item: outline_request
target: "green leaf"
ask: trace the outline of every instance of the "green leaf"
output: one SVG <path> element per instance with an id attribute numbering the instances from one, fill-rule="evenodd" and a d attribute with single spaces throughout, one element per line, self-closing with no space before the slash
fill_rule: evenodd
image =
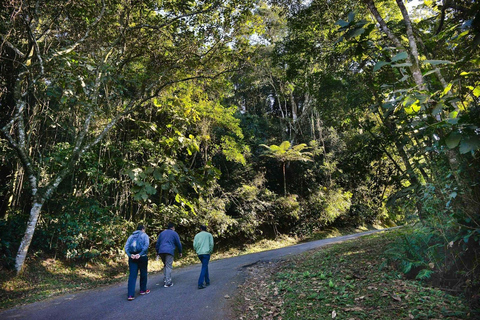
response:
<path id="1" fill-rule="evenodd" d="M 406 60 L 404 59 L 408 58 L 408 54 L 405 52 L 400 52 L 391 59 L 391 62 L 397 62 L 395 61 Z"/>
<path id="2" fill-rule="evenodd" d="M 395 64 L 391 66 L 394 67 L 399 68 L 402 67 L 408 67 L 412 66 L 412 64 L 407 62 L 408 63 Z"/>
<path id="3" fill-rule="evenodd" d="M 438 103 L 432 111 L 432 116 L 435 116 L 441 113 L 443 109 L 444 105 L 443 103 Z"/>
<path id="4" fill-rule="evenodd" d="M 473 88 L 473 94 L 477 97 L 479 97 L 480 95 L 480 86 L 477 86 L 477 88 L 476 86 L 474 90 Z"/>
<path id="5" fill-rule="evenodd" d="M 355 15 L 355 14 L 352 10 L 348 15 L 348 21 L 350 22 L 354 21 Z"/>
<path id="6" fill-rule="evenodd" d="M 341 19 L 339 20 L 334 24 L 341 26 L 339 27 L 345 27 L 349 25 L 349 23 Z"/>
<path id="7" fill-rule="evenodd" d="M 462 139 L 459 150 L 461 154 L 463 154 L 480 149 L 480 137 L 476 136 L 472 137 L 469 137 Z"/>
<path id="8" fill-rule="evenodd" d="M 364 33 L 366 29 L 360 28 L 356 29 L 353 29 L 349 31 L 344 35 L 346 39 L 354 38 Z"/>
<path id="9" fill-rule="evenodd" d="M 377 62 L 373 70 L 375 72 L 379 70 L 381 68 L 386 65 L 388 65 L 391 63 L 384 61 L 381 61 Z"/>
<path id="10" fill-rule="evenodd" d="M 449 83 L 445 88 L 442 93 L 441 96 L 443 97 L 445 95 L 449 92 L 450 92 L 451 89 L 453 85 L 453 83 Z"/>
<path id="11" fill-rule="evenodd" d="M 423 269 L 417 274 L 416 279 L 426 279 L 430 278 L 430 277 L 433 273 L 433 271 L 428 269 Z"/>
<path id="12" fill-rule="evenodd" d="M 426 64 L 436 65 L 443 64 L 453 64 L 453 62 L 446 60 L 424 60 L 423 63 Z"/>
<path id="13" fill-rule="evenodd" d="M 456 147 L 459 143 L 462 137 L 462 135 L 458 132 L 454 131 L 449 134 L 445 141 L 448 148 L 452 149 Z"/>
<path id="14" fill-rule="evenodd" d="M 426 76 L 436 72 L 436 70 L 431 70 L 429 71 L 422 75 L 425 76 Z"/>

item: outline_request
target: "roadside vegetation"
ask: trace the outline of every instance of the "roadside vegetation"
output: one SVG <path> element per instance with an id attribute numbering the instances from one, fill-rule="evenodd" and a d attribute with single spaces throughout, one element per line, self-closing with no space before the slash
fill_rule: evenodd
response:
<path id="1" fill-rule="evenodd" d="M 395 264 L 383 253 L 396 242 L 402 231 L 390 231 L 383 233 L 366 236 L 350 241 L 326 246 L 285 260 L 265 262 L 247 268 L 244 284 L 240 286 L 238 295 L 234 297 L 232 304 L 235 311 L 235 319 L 247 320 L 254 319 L 275 319 L 279 320 L 294 319 L 352 319 L 361 320 L 380 319 L 384 320 L 409 319 L 479 319 L 480 309 L 474 310 L 473 303 L 461 295 L 454 295 L 419 279 L 409 279 L 400 272 Z"/>

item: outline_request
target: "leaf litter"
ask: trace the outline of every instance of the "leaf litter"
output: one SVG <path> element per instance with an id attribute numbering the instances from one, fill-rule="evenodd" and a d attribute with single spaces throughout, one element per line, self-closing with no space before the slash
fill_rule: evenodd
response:
<path id="1" fill-rule="evenodd" d="M 385 264 L 382 255 L 387 245 L 392 242 L 395 235 L 393 231 L 364 237 L 348 242 L 326 246 L 303 254 L 278 261 L 260 262 L 253 266 L 247 268 L 244 282 L 231 302 L 236 319 L 248 320 L 253 319 L 355 319 L 473 319 L 468 308 L 468 303 L 460 298 L 430 287 L 418 280 L 410 280 L 403 277 L 394 267 Z"/>

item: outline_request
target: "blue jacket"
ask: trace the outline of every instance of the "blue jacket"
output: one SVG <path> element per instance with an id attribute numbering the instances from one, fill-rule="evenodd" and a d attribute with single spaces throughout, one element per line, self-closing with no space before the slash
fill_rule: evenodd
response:
<path id="1" fill-rule="evenodd" d="M 156 248 L 157 254 L 165 253 L 168 254 L 174 255 L 175 248 L 176 246 L 180 254 L 181 252 L 182 254 L 182 247 L 179 236 L 175 231 L 170 229 L 166 229 L 160 233 L 156 244 Z"/>
<path id="2" fill-rule="evenodd" d="M 140 230 L 135 230 L 132 235 L 128 238 L 124 248 L 127 255 L 130 257 L 132 253 L 128 251 L 130 244 L 137 235 L 139 232 L 140 234 L 138 238 L 138 243 L 142 249 L 141 248 L 140 256 L 146 256 L 148 251 L 149 243 L 149 239 L 148 235 Z"/>

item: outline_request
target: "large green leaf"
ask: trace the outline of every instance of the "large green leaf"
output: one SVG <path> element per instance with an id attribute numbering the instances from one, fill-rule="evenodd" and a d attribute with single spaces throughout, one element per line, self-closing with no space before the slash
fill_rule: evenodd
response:
<path id="1" fill-rule="evenodd" d="M 408 62 L 405 63 L 395 64 L 392 65 L 392 67 L 400 68 L 398 67 L 408 67 L 412 66 L 412 64 Z"/>
<path id="2" fill-rule="evenodd" d="M 480 137 L 478 136 L 470 136 L 472 137 L 467 137 L 461 140 L 459 150 L 461 154 L 463 154 L 480 149 Z"/>
<path id="3" fill-rule="evenodd" d="M 446 60 L 424 60 L 423 63 L 426 64 L 436 65 L 443 64 L 453 64 L 453 62 Z"/>
<path id="4" fill-rule="evenodd" d="M 349 25 L 349 23 L 341 19 L 339 20 L 334 24 L 341 26 L 339 27 L 345 27 Z"/>
<path id="5" fill-rule="evenodd" d="M 400 52 L 391 59 L 391 62 L 395 62 L 397 61 L 404 60 L 409 57 L 408 56 L 407 52 Z"/>
<path id="6" fill-rule="evenodd" d="M 355 38 L 356 37 L 364 33 L 365 31 L 365 29 L 363 28 L 356 28 L 358 29 L 353 29 L 349 31 L 344 35 L 345 39 Z"/>
<path id="7" fill-rule="evenodd" d="M 447 137 L 445 141 L 448 148 L 452 149 L 456 147 L 459 143 L 462 137 L 462 136 L 459 132 L 453 131 L 455 132 L 451 132 Z"/>
<path id="8" fill-rule="evenodd" d="M 379 61 L 379 63 L 378 61 L 374 67 L 373 71 L 375 72 L 379 70 L 381 68 L 386 65 L 388 65 L 391 63 L 384 61 Z"/>

